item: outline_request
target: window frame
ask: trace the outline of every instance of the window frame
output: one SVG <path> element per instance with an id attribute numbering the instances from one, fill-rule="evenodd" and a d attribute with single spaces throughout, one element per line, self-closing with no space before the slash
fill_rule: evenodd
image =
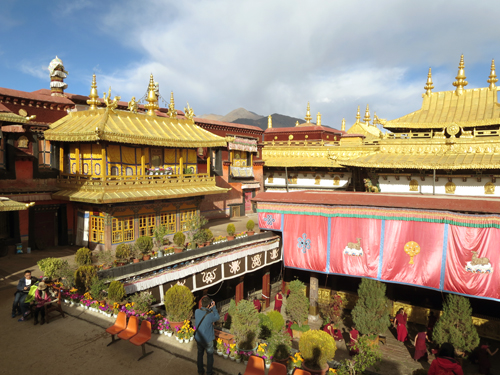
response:
<path id="1" fill-rule="evenodd" d="M 152 213 L 154 214 L 147 214 L 139 215 L 139 236 L 144 236 L 153 237 L 154 235 L 154 230 L 156 226 L 156 214 Z"/>
<path id="2" fill-rule="evenodd" d="M 160 221 L 159 221 L 161 226 L 165 227 L 167 230 L 167 234 L 171 234 L 176 232 L 177 219 L 176 215 L 177 216 L 175 211 L 168 211 L 166 212 L 161 212 L 159 216 Z M 174 220 L 169 220 L 172 219 Z"/>
<path id="3" fill-rule="evenodd" d="M 90 222 L 91 242 L 96 243 L 104 243 L 104 217 L 100 216 L 91 215 L 90 220 Z"/>

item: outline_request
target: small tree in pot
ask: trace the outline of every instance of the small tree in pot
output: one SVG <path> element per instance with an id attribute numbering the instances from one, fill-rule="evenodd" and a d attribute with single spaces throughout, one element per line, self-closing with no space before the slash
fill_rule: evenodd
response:
<path id="1" fill-rule="evenodd" d="M 304 333 L 301 337 L 299 344 L 300 351 L 304 360 L 302 367 L 309 372 L 312 370 L 319 370 L 324 374 L 328 369 L 327 361 L 331 360 L 335 355 L 336 349 L 337 349 L 335 341 L 328 333 L 318 330 L 311 330 Z"/>
<path id="2" fill-rule="evenodd" d="M 185 233 L 178 231 L 180 232 L 175 233 L 173 240 L 176 246 L 175 249 L 175 253 L 179 253 L 183 251 L 185 243 L 186 238 L 184 234 Z"/>
<path id="3" fill-rule="evenodd" d="M 274 360 L 279 362 L 283 361 L 287 361 L 289 357 L 292 345 L 291 338 L 287 331 L 283 328 L 279 329 L 281 330 L 273 331 L 268 340 L 268 349 L 270 356 L 272 356 Z"/>
<path id="4" fill-rule="evenodd" d="M 389 312 L 390 308 L 388 299 L 385 295 L 386 291 L 386 286 L 382 282 L 363 278 L 358 289 L 358 299 L 352 313 L 352 317 L 358 331 L 363 334 L 371 336 L 375 340 L 378 335 L 385 332 L 390 325 Z"/>
<path id="5" fill-rule="evenodd" d="M 126 292 L 125 291 L 124 286 L 120 281 L 114 280 L 110 282 L 108 290 L 108 298 L 113 302 L 121 302 L 124 298 L 126 296 Z"/>
<path id="6" fill-rule="evenodd" d="M 76 263 L 80 266 L 87 265 L 91 265 L 92 263 L 92 253 L 90 249 L 83 247 L 76 251 L 75 258 Z"/>
<path id="7" fill-rule="evenodd" d="M 234 235 L 236 230 L 234 224 L 228 224 L 227 227 L 227 235 L 228 233 L 227 239 L 230 240 L 234 240 Z"/>
<path id="8" fill-rule="evenodd" d="M 189 288 L 183 285 L 175 285 L 166 291 L 164 299 L 166 313 L 171 325 L 175 330 L 175 326 L 182 326 L 184 321 L 190 319 L 192 314 L 192 310 L 195 304 L 193 295 Z"/>
<path id="9" fill-rule="evenodd" d="M 253 220 L 248 220 L 248 222 L 246 224 L 247 231 L 247 235 L 253 235 L 255 233 L 254 230 L 255 224 Z"/>
<path id="10" fill-rule="evenodd" d="M 351 349 L 358 352 L 354 357 L 343 360 L 341 367 L 337 370 L 337 374 L 342 375 L 359 375 L 364 373 L 362 372 L 369 367 L 373 366 L 382 359 L 382 354 L 378 346 L 374 346 L 366 336 L 361 336 Z M 424 374 L 427 374 L 426 369 Z"/>
<path id="11" fill-rule="evenodd" d="M 256 348 L 258 339 L 260 332 L 259 318 L 258 313 L 252 302 L 246 300 L 242 300 L 236 305 L 232 299 L 229 311 L 232 319 L 231 329 L 231 333 L 235 335 L 238 348 L 245 351 L 250 351 Z"/>
<path id="12" fill-rule="evenodd" d="M 143 255 L 143 260 L 148 260 L 150 255 L 149 255 L 153 247 L 153 242 L 151 237 L 147 236 L 142 236 L 137 239 L 135 243 L 135 247 L 139 249 L 139 250 Z"/>
<path id="13" fill-rule="evenodd" d="M 117 259 L 120 263 L 124 263 L 128 261 L 130 259 L 131 255 L 131 249 L 130 245 L 126 244 L 119 244 L 116 249 L 115 255 Z"/>
<path id="14" fill-rule="evenodd" d="M 305 288 L 305 284 L 299 280 L 295 280 L 290 283 L 290 295 L 287 299 L 286 308 L 286 312 L 289 318 L 293 321 L 298 323 L 291 328 L 297 331 L 301 331 L 309 329 L 309 327 L 303 327 L 303 323 L 307 320 L 308 316 L 309 308 L 309 301 L 304 292 Z M 297 336 L 301 336 L 298 333 Z"/>

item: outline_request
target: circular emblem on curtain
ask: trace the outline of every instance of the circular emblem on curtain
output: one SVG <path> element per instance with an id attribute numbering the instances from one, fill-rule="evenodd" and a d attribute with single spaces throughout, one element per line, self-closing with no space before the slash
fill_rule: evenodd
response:
<path id="1" fill-rule="evenodd" d="M 414 264 L 413 257 L 420 253 L 420 247 L 417 242 L 411 241 L 407 243 L 406 243 L 404 247 L 404 251 L 410 256 L 410 259 L 409 264 Z"/>

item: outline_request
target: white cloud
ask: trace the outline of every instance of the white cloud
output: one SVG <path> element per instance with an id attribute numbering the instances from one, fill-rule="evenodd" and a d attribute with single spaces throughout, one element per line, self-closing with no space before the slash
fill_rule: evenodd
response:
<path id="1" fill-rule="evenodd" d="M 48 69 L 47 71 L 48 63 L 44 65 L 43 65 L 39 62 L 35 62 L 23 60 L 22 62 L 21 60 L 19 67 L 22 72 L 31 76 L 34 77 L 48 81 L 50 81 Z"/>

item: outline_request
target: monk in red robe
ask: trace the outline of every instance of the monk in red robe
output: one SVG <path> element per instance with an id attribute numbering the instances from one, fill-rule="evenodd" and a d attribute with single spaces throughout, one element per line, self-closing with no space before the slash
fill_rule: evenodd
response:
<path id="1" fill-rule="evenodd" d="M 262 305 L 261 307 L 260 299 L 259 301 L 257 298 L 254 298 L 253 302 L 254 306 L 259 313 L 260 313 L 261 309 Z"/>
<path id="2" fill-rule="evenodd" d="M 359 333 L 360 332 L 353 327 L 352 327 L 350 332 L 349 333 L 350 337 L 349 352 L 351 356 L 355 355 L 359 353 L 359 349 L 353 349 L 352 346 L 358 342 Z"/>
<path id="3" fill-rule="evenodd" d="M 281 314 L 282 303 L 283 299 L 283 295 L 280 290 L 276 295 L 275 297 L 275 301 L 274 310 L 280 312 Z"/>
<path id="4" fill-rule="evenodd" d="M 397 340 L 401 342 L 405 342 L 407 338 L 408 334 L 407 327 L 406 328 L 407 322 L 407 314 L 405 313 L 403 308 L 400 308 L 394 320 L 394 326 L 397 330 Z"/>
<path id="5" fill-rule="evenodd" d="M 286 327 L 287 333 L 289 334 L 292 339 L 293 339 L 293 332 L 291 328 L 291 327 L 293 323 L 294 322 L 288 321 L 287 320 Z"/>
<path id="6" fill-rule="evenodd" d="M 325 325 L 323 329 L 323 331 L 324 331 L 334 338 L 336 341 L 340 341 L 343 340 L 342 332 L 338 329 L 336 329 L 334 325 L 330 323 L 326 325 Z"/>
<path id="7" fill-rule="evenodd" d="M 416 336 L 414 342 L 415 350 L 414 359 L 415 361 L 419 361 L 419 360 L 427 355 L 427 351 L 426 342 L 428 339 L 427 333 L 425 332 L 419 332 Z"/>

